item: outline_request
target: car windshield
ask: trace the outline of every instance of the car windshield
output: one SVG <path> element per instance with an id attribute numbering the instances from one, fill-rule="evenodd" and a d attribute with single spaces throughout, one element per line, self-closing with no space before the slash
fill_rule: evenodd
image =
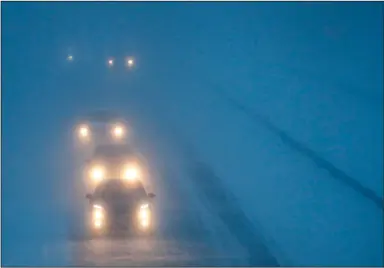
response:
<path id="1" fill-rule="evenodd" d="M 97 147 L 95 151 L 95 156 L 98 157 L 108 157 L 106 158 L 112 157 L 116 157 L 125 156 L 133 154 L 133 150 L 129 147 L 128 146 L 114 145 L 102 145 L 98 147 Z"/>
<path id="2" fill-rule="evenodd" d="M 104 122 L 102 123 L 109 122 L 118 121 L 119 117 L 117 114 L 111 111 L 107 110 L 96 110 L 89 114 L 87 114 L 89 115 L 85 118 L 93 122 Z"/>
<path id="3" fill-rule="evenodd" d="M 146 191 L 141 183 L 135 184 L 137 185 L 129 186 L 125 185 L 122 181 L 118 180 L 112 180 L 97 188 L 95 192 L 95 198 L 100 199 L 107 203 L 111 204 L 124 203 L 131 203 L 147 197 Z"/>

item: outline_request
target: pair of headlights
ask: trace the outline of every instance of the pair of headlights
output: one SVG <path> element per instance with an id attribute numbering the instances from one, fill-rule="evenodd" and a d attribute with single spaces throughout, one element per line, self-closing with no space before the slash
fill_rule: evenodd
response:
<path id="1" fill-rule="evenodd" d="M 121 124 L 115 124 L 111 127 L 110 132 L 111 135 L 114 139 L 119 140 L 125 137 L 126 133 L 126 131 L 125 127 Z M 84 124 L 84 125 L 79 126 L 78 131 L 78 137 L 82 140 L 89 140 L 91 137 L 91 130 L 89 126 Z"/>
<path id="2" fill-rule="evenodd" d="M 133 58 L 132 57 L 128 57 L 125 59 L 125 63 L 126 67 L 131 68 L 135 65 L 135 62 Z M 107 65 L 110 67 L 113 67 L 115 63 L 115 60 L 113 58 L 109 58 L 107 61 Z"/>
<path id="3" fill-rule="evenodd" d="M 95 204 L 93 207 L 92 217 L 93 227 L 96 229 L 100 229 L 104 227 L 106 218 L 105 212 L 103 207 Z M 144 228 L 145 229 L 149 227 L 150 223 L 150 219 L 151 215 L 149 207 L 149 204 L 145 203 L 139 206 L 138 214 L 137 215 L 137 219 L 139 223 L 140 227 Z"/>
<path id="4" fill-rule="evenodd" d="M 128 181 L 134 181 L 138 180 L 141 176 L 141 174 L 140 169 L 135 165 L 129 164 L 127 165 L 122 167 L 120 175 L 120 179 L 121 178 Z M 99 182 L 103 180 L 107 175 L 107 170 L 104 166 L 98 165 L 91 167 L 89 176 L 90 175 L 91 179 L 97 182 Z"/>

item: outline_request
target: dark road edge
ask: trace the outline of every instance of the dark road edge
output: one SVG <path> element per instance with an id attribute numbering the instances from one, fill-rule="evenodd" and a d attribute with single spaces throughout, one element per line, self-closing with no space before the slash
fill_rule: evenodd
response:
<path id="1" fill-rule="evenodd" d="M 264 116 L 256 112 L 252 109 L 242 104 L 223 90 L 224 87 L 214 82 L 207 76 L 200 73 L 200 79 L 204 81 L 206 85 L 210 85 L 207 88 L 219 98 L 226 102 L 231 107 L 242 113 L 246 116 L 256 125 L 260 125 L 267 129 L 279 137 L 283 143 L 287 145 L 288 147 L 301 154 L 312 161 L 318 168 L 326 170 L 332 178 L 338 181 L 343 185 L 355 191 L 356 193 L 369 200 L 380 210 L 384 211 L 384 200 L 374 191 L 360 183 L 357 179 L 349 175 L 329 161 L 322 157 L 308 146 L 299 141 L 275 125 Z"/>
<path id="2" fill-rule="evenodd" d="M 374 191 L 368 188 L 363 185 L 356 179 L 350 176 L 330 162 L 325 159 L 321 157 L 314 151 L 308 147 L 296 140 L 285 132 L 274 125 L 268 120 L 260 115 L 257 114 L 229 97 L 225 97 L 227 101 L 231 103 L 232 105 L 252 119 L 255 123 L 258 122 L 277 135 L 282 141 L 284 143 L 296 151 L 308 158 L 319 168 L 326 170 L 331 176 L 333 178 L 350 188 L 364 197 L 368 199 L 380 209 L 384 211 L 384 202 L 382 198 L 377 195 Z"/>
<path id="3" fill-rule="evenodd" d="M 275 267 L 280 266 L 276 258 L 271 253 L 265 243 L 263 238 L 245 214 L 236 200 L 235 196 L 222 185 L 220 178 L 218 178 L 210 167 L 203 163 L 193 160 L 188 168 L 195 186 L 203 196 L 208 206 L 207 207 L 213 214 L 217 214 L 222 221 L 227 227 L 231 233 L 249 253 L 249 265 L 252 266 Z"/>

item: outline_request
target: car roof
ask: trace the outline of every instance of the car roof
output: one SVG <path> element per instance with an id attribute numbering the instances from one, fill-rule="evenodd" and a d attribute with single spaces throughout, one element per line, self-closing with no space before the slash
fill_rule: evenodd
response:
<path id="1" fill-rule="evenodd" d="M 95 122 L 101 122 L 105 123 L 117 121 L 121 121 L 122 119 L 120 115 L 117 112 L 106 109 L 98 109 L 100 110 L 95 110 L 91 112 L 84 116 L 84 119 L 88 121 Z"/>
<path id="2" fill-rule="evenodd" d="M 134 151 L 132 147 L 127 145 L 115 144 L 108 144 L 104 145 L 100 145 L 96 147 L 94 154 L 94 156 L 99 156 L 103 157 L 129 155 L 135 154 L 134 153 Z"/>

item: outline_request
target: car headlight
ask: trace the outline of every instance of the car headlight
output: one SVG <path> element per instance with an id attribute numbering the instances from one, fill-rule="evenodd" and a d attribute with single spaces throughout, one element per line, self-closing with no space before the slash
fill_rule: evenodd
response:
<path id="1" fill-rule="evenodd" d="M 90 170 L 90 177 L 95 181 L 99 181 L 103 180 L 105 175 L 105 171 L 104 167 L 100 166 L 93 166 Z"/>
<path id="2" fill-rule="evenodd" d="M 89 126 L 85 125 L 82 125 L 78 127 L 78 136 L 81 140 L 85 140 L 89 139 L 91 132 L 90 134 L 90 130 Z"/>
<path id="3" fill-rule="evenodd" d="M 113 58 L 109 58 L 107 61 L 107 65 L 110 67 L 112 67 L 114 64 L 114 59 Z"/>
<path id="4" fill-rule="evenodd" d="M 150 216 L 150 212 L 149 209 L 141 209 L 139 212 L 139 219 L 142 220 L 148 220 Z"/>
<path id="5" fill-rule="evenodd" d="M 151 212 L 148 204 L 141 204 L 138 213 L 138 220 L 141 227 L 146 228 L 150 225 Z"/>
<path id="6" fill-rule="evenodd" d="M 132 57 L 128 57 L 127 59 L 126 57 L 126 65 L 128 68 L 132 68 L 133 67 L 135 63 L 133 58 Z"/>
<path id="7" fill-rule="evenodd" d="M 103 227 L 103 222 L 100 220 L 95 220 L 94 223 L 94 227 L 97 229 L 99 229 Z"/>
<path id="8" fill-rule="evenodd" d="M 103 212 L 100 210 L 95 210 L 93 214 L 93 216 L 95 220 L 99 220 L 103 218 Z"/>
<path id="9" fill-rule="evenodd" d="M 102 206 L 98 205 L 93 205 L 93 219 L 97 220 L 105 218 L 104 217 L 104 210 Z"/>
<path id="10" fill-rule="evenodd" d="M 92 220 L 94 228 L 99 229 L 103 227 L 105 219 L 105 215 L 104 210 L 101 205 L 93 205 L 92 218 Z"/>
<path id="11" fill-rule="evenodd" d="M 148 219 L 144 219 L 140 221 L 140 225 L 144 228 L 145 228 L 149 227 L 150 221 Z"/>
<path id="12" fill-rule="evenodd" d="M 140 171 L 138 167 L 132 166 L 128 166 L 124 168 L 123 173 L 123 179 L 130 181 L 135 181 L 140 178 Z"/>
<path id="13" fill-rule="evenodd" d="M 111 132 L 113 137 L 114 138 L 118 140 L 124 138 L 126 130 L 125 129 L 123 125 L 117 124 L 119 125 L 114 125 L 112 128 Z"/>

